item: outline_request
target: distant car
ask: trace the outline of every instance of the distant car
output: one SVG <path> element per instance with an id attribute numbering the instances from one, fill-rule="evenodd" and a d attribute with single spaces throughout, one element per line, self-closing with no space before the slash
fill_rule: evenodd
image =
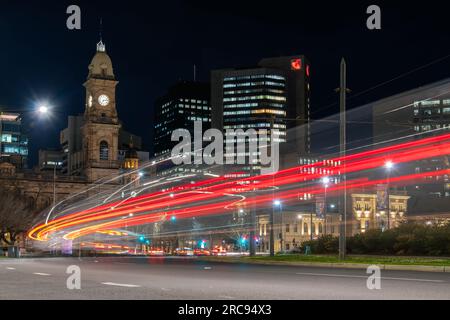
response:
<path id="1" fill-rule="evenodd" d="M 211 252 L 209 250 L 201 249 L 195 249 L 194 251 L 194 255 L 199 256 L 207 256 L 211 255 Z"/>
<path id="2" fill-rule="evenodd" d="M 227 250 L 224 248 L 220 246 L 216 246 L 212 251 L 211 249 L 211 255 L 218 256 L 223 256 L 227 254 Z"/>
<path id="3" fill-rule="evenodd" d="M 182 256 L 193 256 L 194 254 L 194 250 L 190 248 L 177 248 L 174 253 L 175 255 Z"/>

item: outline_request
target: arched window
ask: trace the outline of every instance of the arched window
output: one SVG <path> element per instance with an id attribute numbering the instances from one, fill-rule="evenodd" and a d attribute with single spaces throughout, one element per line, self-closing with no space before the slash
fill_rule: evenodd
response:
<path id="1" fill-rule="evenodd" d="M 308 233 L 308 227 L 307 223 L 304 223 L 304 233 Z"/>
<path id="2" fill-rule="evenodd" d="M 322 223 L 319 223 L 319 228 L 318 226 L 319 232 L 319 234 L 323 233 L 323 228 Z"/>
<path id="3" fill-rule="evenodd" d="M 100 160 L 108 160 L 109 158 L 109 147 L 107 142 L 105 141 L 101 141 L 100 144 Z"/>

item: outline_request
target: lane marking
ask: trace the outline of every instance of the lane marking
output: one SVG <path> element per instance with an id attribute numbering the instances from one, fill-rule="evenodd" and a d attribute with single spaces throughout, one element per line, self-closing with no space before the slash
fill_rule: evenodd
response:
<path id="1" fill-rule="evenodd" d="M 134 288 L 141 287 L 140 285 L 128 284 L 124 284 L 109 282 L 103 282 L 101 283 L 105 285 L 116 286 L 125 287 Z"/>
<path id="2" fill-rule="evenodd" d="M 32 274 L 43 276 L 50 276 L 51 274 L 46 273 L 42 273 L 36 272 L 38 273 L 34 273 Z"/>
<path id="3" fill-rule="evenodd" d="M 333 274 L 313 273 L 295 273 L 298 275 L 320 276 L 328 277 L 332 277 L 353 278 L 363 278 L 367 279 L 368 277 L 369 276 L 348 275 Z M 441 280 L 421 279 L 409 278 L 405 278 L 385 277 L 381 277 L 381 280 L 391 280 L 406 281 L 427 282 L 441 283 L 445 283 L 447 281 Z"/>
<path id="4" fill-rule="evenodd" d="M 16 268 L 12 267 L 6 267 L 7 270 L 16 270 Z"/>
<path id="5" fill-rule="evenodd" d="M 204 270 L 211 270 L 213 268 L 209 267 L 204 267 Z"/>

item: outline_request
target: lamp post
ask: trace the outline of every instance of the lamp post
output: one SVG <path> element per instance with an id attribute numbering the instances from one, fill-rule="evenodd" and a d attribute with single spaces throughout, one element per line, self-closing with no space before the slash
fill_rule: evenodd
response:
<path id="1" fill-rule="evenodd" d="M 387 160 L 384 166 L 387 171 L 387 185 L 386 189 L 387 205 L 387 228 L 389 231 L 390 227 L 390 217 L 391 213 L 390 209 L 390 203 L 389 186 L 389 182 L 391 170 L 394 168 L 394 164 L 391 160 Z"/>
<path id="2" fill-rule="evenodd" d="M 281 201 L 279 200 L 274 200 L 271 213 L 270 216 L 270 235 L 269 240 L 270 256 L 274 256 L 274 213 L 275 207 L 279 207 L 281 212 Z"/>
<path id="3" fill-rule="evenodd" d="M 324 225 L 323 232 L 324 230 L 324 235 L 326 235 L 326 229 L 327 223 L 326 225 L 327 213 L 327 207 L 328 209 L 327 202 L 327 189 L 331 180 L 330 179 L 329 177 L 324 177 L 322 180 L 322 182 L 324 186 Z"/>

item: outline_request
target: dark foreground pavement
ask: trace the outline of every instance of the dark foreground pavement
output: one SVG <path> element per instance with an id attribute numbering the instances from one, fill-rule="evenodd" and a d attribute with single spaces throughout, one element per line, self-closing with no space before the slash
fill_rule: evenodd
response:
<path id="1" fill-rule="evenodd" d="M 369 290 L 366 285 L 368 274 L 363 270 L 336 269 L 303 267 L 232 264 L 200 261 L 195 258 L 133 257 L 122 257 L 104 258 L 54 258 L 32 259 L 0 259 L 0 299 L 183 299 L 219 299 L 223 300 L 244 299 L 262 300 L 273 299 L 450 299 L 450 273 L 434 273 L 381 270 L 381 290 Z M 66 283 L 67 279 L 66 268 L 72 264 L 81 267 L 81 290 L 68 290 Z"/>

